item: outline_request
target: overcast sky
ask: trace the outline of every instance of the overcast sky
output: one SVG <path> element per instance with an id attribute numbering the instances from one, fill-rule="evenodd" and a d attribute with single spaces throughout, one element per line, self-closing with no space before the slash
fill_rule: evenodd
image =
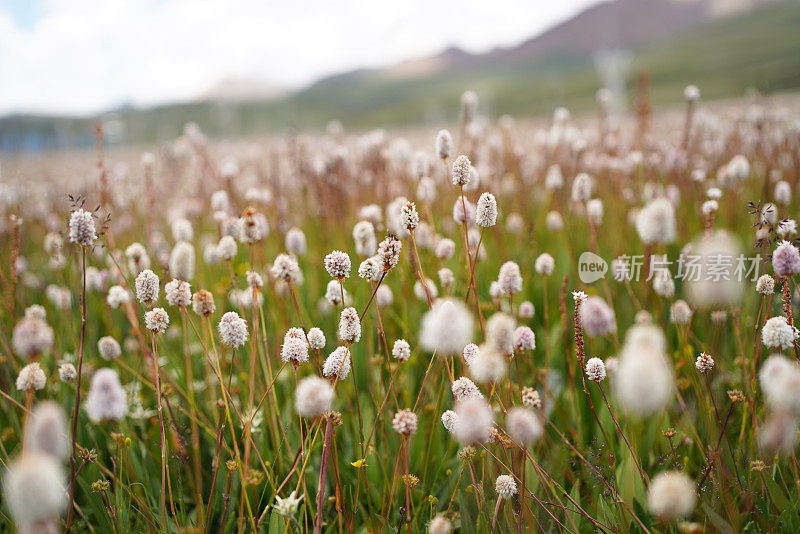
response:
<path id="1" fill-rule="evenodd" d="M 498 46 L 514 45 L 585 8 L 599 0 L 489 0 L 471 1 L 403 0 L 0 0 L 0 115 L 15 112 L 40 112 L 78 114 L 101 111 L 125 103 L 141 106 L 192 99 L 221 80 L 232 78 L 254 78 L 293 88 L 302 87 L 323 76 L 360 67 L 388 66 L 405 59 L 430 55 L 454 45 L 476 53 Z"/>

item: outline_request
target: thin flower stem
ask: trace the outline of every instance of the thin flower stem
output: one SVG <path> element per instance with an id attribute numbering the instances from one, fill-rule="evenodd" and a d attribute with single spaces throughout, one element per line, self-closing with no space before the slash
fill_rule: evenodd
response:
<path id="1" fill-rule="evenodd" d="M 422 269 L 421 262 L 417 249 L 415 241 L 413 229 L 409 231 L 414 251 L 414 255 L 416 259 L 418 269 L 417 272 L 418 277 L 424 289 L 428 304 L 430 309 L 432 309 L 432 300 L 430 291 L 428 287 L 427 282 Z"/>
<path id="2" fill-rule="evenodd" d="M 70 457 L 70 473 L 69 504 L 65 530 L 69 533 L 73 518 L 75 495 L 75 459 L 77 452 L 77 438 L 78 420 L 80 408 L 82 369 L 84 350 L 86 323 L 86 248 L 81 246 L 82 263 L 81 261 L 82 270 L 81 315 L 81 329 L 76 386 L 76 398 L 72 421 L 72 430 L 71 434 L 72 440 L 72 453 Z M 13 268 L 11 272 L 16 272 Z"/>
<path id="3" fill-rule="evenodd" d="M 604 392 L 602 385 L 598 384 L 598 388 L 600 391 L 606 406 L 610 414 L 619 434 L 623 439 L 639 472 L 645 488 L 647 488 L 649 484 L 646 476 L 625 434 L 622 430 L 616 418 Z"/>
<path id="4" fill-rule="evenodd" d="M 318 488 L 317 489 L 317 505 L 316 516 L 314 526 L 314 534 L 320 534 L 322 529 L 322 511 L 325 493 L 325 486 L 327 471 L 329 452 L 333 435 L 333 426 L 331 417 L 326 417 L 326 424 L 320 468 Z"/>
<path id="5" fill-rule="evenodd" d="M 167 529 L 166 516 L 166 498 L 167 492 L 166 487 L 167 467 L 166 463 L 167 459 L 165 430 L 163 418 L 162 395 L 159 365 L 157 351 L 156 333 L 151 331 L 152 350 L 152 354 L 156 384 L 157 409 L 158 415 L 160 435 L 161 459 L 161 493 L 160 497 L 161 509 L 161 528 L 164 533 Z"/>
<path id="6" fill-rule="evenodd" d="M 474 275 L 477 263 L 479 256 L 480 248 L 485 228 L 481 227 L 478 244 L 477 245 L 475 254 L 475 258 L 473 262 L 471 262 L 470 275 L 467 292 L 465 299 L 465 304 L 469 303 L 468 302 L 472 287 L 474 284 Z"/>

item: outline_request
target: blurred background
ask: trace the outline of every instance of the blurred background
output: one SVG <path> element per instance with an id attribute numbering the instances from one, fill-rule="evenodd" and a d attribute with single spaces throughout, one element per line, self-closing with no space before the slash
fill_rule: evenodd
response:
<path id="1" fill-rule="evenodd" d="M 704 101 L 791 93 L 800 89 L 800 0 L 563 0 L 556 2 L 501 0 L 482 2 L 405 0 L 381 2 L 340 1 L 56 0 L 0 0 L 0 152 L 13 153 L 93 147 L 95 122 L 101 121 L 106 142 L 111 145 L 149 144 L 177 137 L 187 122 L 195 122 L 212 138 L 235 138 L 297 130 L 321 130 L 334 118 L 350 129 L 405 127 L 456 121 L 462 92 L 473 89 L 480 97 L 479 112 L 490 119 L 508 113 L 523 117 L 545 116 L 561 105 L 579 114 L 593 112 L 597 89 L 605 86 L 613 95 L 612 109 L 621 113 L 634 107 L 638 85 L 646 72 L 651 103 L 660 107 L 681 102 L 685 85 L 698 85 Z"/>

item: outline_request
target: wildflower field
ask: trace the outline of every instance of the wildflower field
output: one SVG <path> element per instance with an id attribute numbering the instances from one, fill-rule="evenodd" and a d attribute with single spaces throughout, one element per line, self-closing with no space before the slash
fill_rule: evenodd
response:
<path id="1" fill-rule="evenodd" d="M 153 147 L 109 149 L 98 127 L 97 151 L 9 157 L 0 169 L 0 455 L 3 484 L 0 524 L 8 532 L 447 532 L 800 532 L 800 476 L 796 455 L 800 409 L 800 352 L 794 320 L 800 257 L 795 238 L 800 160 L 800 108 L 794 99 L 704 104 L 696 87 L 689 86 L 683 106 L 652 112 L 643 90 L 630 116 L 609 114 L 607 92 L 600 90 L 596 113 L 573 117 L 562 107 L 544 121 L 479 116 L 477 94 L 464 93 L 458 122 L 406 131 L 351 132 L 335 121 L 324 130 L 243 141 L 209 139 L 191 123 L 180 138 Z"/>

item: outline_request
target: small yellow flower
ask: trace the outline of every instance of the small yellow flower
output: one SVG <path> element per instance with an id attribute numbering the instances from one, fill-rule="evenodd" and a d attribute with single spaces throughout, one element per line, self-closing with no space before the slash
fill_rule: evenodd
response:
<path id="1" fill-rule="evenodd" d="M 97 480 L 91 484 L 91 489 L 93 493 L 103 493 L 109 489 L 110 483 L 106 480 Z"/>
<path id="2" fill-rule="evenodd" d="M 226 466 L 229 471 L 234 471 L 238 469 L 238 461 L 234 459 L 230 459 L 226 461 Z"/>
<path id="3" fill-rule="evenodd" d="M 359 468 L 367 466 L 366 461 L 366 459 L 364 458 L 351 463 L 351 465 L 357 468 Z"/>
<path id="4" fill-rule="evenodd" d="M 414 487 L 420 483 L 420 479 L 416 476 L 411 474 L 407 475 L 403 475 L 402 478 L 405 483 L 410 487 Z"/>

